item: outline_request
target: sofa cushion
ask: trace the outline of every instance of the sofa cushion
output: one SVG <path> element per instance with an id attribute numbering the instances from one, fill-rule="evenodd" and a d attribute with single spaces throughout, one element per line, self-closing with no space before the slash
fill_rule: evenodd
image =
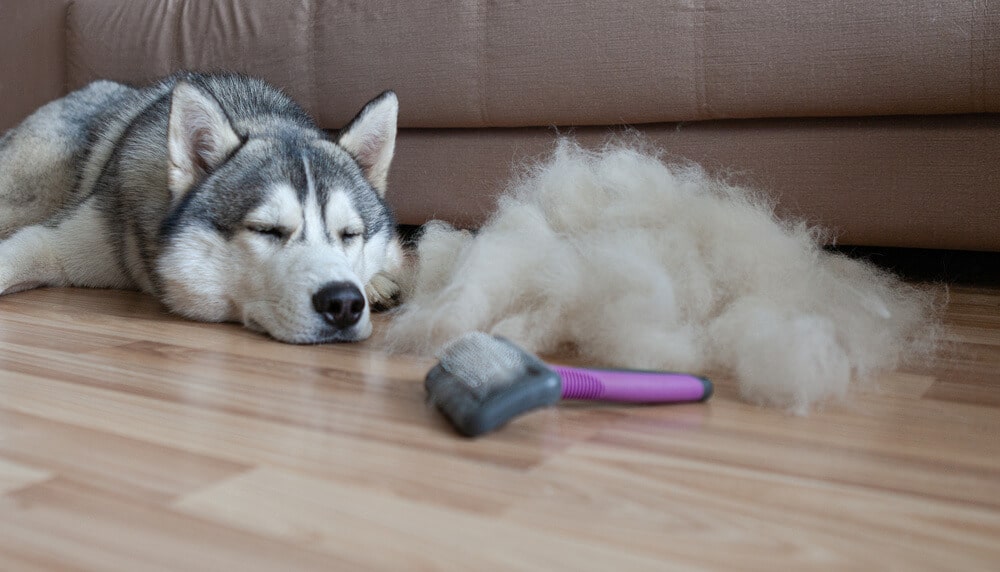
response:
<path id="1" fill-rule="evenodd" d="M 911 0 L 819 2 L 729 0 L 608 2 L 604 0 L 563 0 L 533 3 L 488 1 L 393 2 L 385 0 L 336 3 L 313 0 L 151 0 L 143 2 L 74 1 L 68 16 L 68 73 L 71 88 L 100 77 L 140 82 L 179 68 L 248 70 L 285 88 L 328 128 L 342 126 L 364 101 L 386 88 L 397 89 L 402 100 L 402 127 L 461 127 L 635 124 L 727 118 L 745 118 L 941 114 L 1000 111 L 1000 13 L 987 2 L 948 0 Z"/>

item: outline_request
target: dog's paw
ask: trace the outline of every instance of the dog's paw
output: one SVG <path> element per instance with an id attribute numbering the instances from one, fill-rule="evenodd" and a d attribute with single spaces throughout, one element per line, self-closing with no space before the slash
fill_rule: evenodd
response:
<path id="1" fill-rule="evenodd" d="M 379 273 L 374 276 L 366 286 L 366 295 L 373 309 L 382 310 L 390 308 L 398 304 L 401 291 L 399 284 L 391 277 L 383 273 Z"/>
<path id="2" fill-rule="evenodd" d="M 45 281 L 35 279 L 30 273 L 25 271 L 17 266 L 17 259 L 12 259 L 0 243 L 0 296 L 11 294 L 35 288 L 46 285 Z"/>
<path id="3" fill-rule="evenodd" d="M 3 246 L 3 241 L 0 241 L 0 296 L 16 292 L 15 287 L 13 274 L 14 270 L 14 266 L 12 262 L 8 260 L 8 257 L 4 251 Z"/>

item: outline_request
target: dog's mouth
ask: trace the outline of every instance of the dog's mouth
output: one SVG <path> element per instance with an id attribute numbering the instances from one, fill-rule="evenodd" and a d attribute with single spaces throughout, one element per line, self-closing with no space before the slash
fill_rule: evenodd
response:
<path id="1" fill-rule="evenodd" d="M 243 322 L 244 326 L 248 329 L 255 332 L 260 333 L 267 334 L 267 331 L 258 321 L 251 317 L 246 317 Z"/>
<path id="2" fill-rule="evenodd" d="M 349 327 L 339 328 L 323 318 L 320 314 L 298 316 L 303 319 L 281 320 L 277 311 L 264 302 L 258 302 L 245 306 L 241 322 L 247 329 L 268 336 L 277 341 L 285 343 L 307 345 L 356 342 L 366 339 L 371 335 L 372 327 L 370 320 L 366 315 Z"/>

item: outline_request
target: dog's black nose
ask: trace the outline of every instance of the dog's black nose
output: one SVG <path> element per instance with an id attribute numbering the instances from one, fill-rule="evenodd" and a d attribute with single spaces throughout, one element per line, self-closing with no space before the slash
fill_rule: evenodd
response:
<path id="1" fill-rule="evenodd" d="M 363 294 L 354 284 L 347 282 L 334 282 L 326 285 L 313 295 L 312 299 L 313 305 L 317 312 L 321 314 L 328 323 L 342 330 L 358 323 L 365 309 L 366 301 Z"/>

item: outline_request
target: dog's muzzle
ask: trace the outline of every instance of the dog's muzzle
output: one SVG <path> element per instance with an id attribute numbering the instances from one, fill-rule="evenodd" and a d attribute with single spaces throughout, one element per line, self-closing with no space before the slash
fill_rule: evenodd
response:
<path id="1" fill-rule="evenodd" d="M 362 318 L 366 305 L 366 300 L 362 292 L 351 282 L 332 282 L 325 285 L 313 295 L 312 300 L 313 306 L 327 323 L 341 330 L 349 328 L 357 324 Z"/>

